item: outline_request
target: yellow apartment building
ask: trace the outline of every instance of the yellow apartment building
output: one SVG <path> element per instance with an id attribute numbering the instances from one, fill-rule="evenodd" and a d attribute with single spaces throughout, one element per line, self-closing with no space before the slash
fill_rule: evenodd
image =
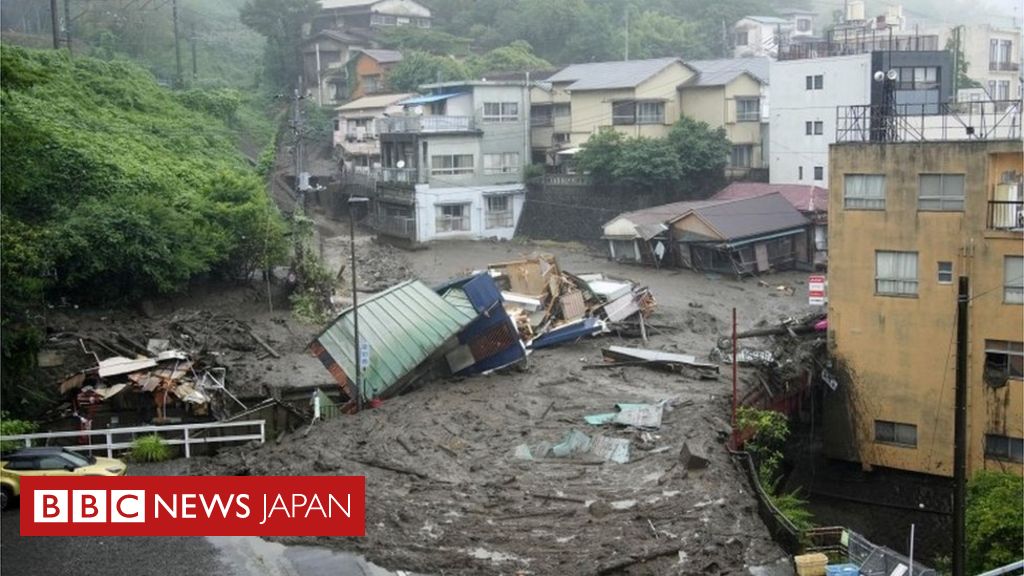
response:
<path id="1" fill-rule="evenodd" d="M 953 475 L 957 282 L 964 275 L 970 282 L 968 364 L 968 474 L 987 468 L 1024 473 L 1024 232 L 1022 216 L 1022 144 L 1017 120 L 1015 138 L 995 140 L 836 143 L 830 147 L 829 272 L 829 344 L 838 385 L 834 391 L 825 390 L 825 450 L 829 456 L 861 462 L 865 468 L 879 466 L 945 476 Z"/>

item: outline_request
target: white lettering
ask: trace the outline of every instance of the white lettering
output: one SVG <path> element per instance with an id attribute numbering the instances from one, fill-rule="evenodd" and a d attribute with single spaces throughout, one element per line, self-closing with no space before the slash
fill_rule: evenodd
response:
<path id="1" fill-rule="evenodd" d="M 319 510 L 320 515 L 326 518 L 330 517 L 326 510 L 325 510 L 319 497 L 316 493 L 314 495 L 309 507 L 306 512 L 305 518 L 308 518 L 310 513 L 315 509 Z"/>
<path id="2" fill-rule="evenodd" d="M 227 518 L 228 514 L 228 509 L 230 509 L 236 495 L 233 494 L 228 497 L 226 502 L 223 501 L 220 494 L 215 494 L 208 502 L 205 494 L 200 496 L 202 505 L 207 517 L 212 517 L 215 508 L 220 508 L 222 518 Z"/>
<path id="3" fill-rule="evenodd" d="M 248 504 L 249 494 L 242 494 L 237 496 L 235 500 L 236 505 L 240 508 L 244 510 L 244 514 L 236 513 L 236 518 L 247 518 L 251 515 L 251 511 Z"/>
<path id="4" fill-rule="evenodd" d="M 297 508 L 303 507 L 308 503 L 308 499 L 305 495 L 300 493 L 296 494 L 292 493 L 292 510 L 291 517 L 297 517 L 298 513 Z M 301 503 L 298 502 L 301 498 Z"/>
<path id="5" fill-rule="evenodd" d="M 351 494 L 346 494 L 346 506 L 342 506 L 341 502 L 338 501 L 332 493 L 329 497 L 327 518 L 330 518 L 334 516 L 331 512 L 335 504 L 346 518 L 351 518 Z"/>
<path id="6" fill-rule="evenodd" d="M 160 518 L 160 508 L 163 508 L 171 518 L 177 518 L 177 495 L 172 496 L 171 504 L 169 504 L 158 494 L 154 494 L 153 503 L 154 501 L 154 518 Z"/>
<path id="7" fill-rule="evenodd" d="M 185 494 L 181 495 L 181 518 L 194 519 L 197 517 L 194 511 L 197 507 L 195 500 L 197 495 L 193 493 L 191 494 Z"/>

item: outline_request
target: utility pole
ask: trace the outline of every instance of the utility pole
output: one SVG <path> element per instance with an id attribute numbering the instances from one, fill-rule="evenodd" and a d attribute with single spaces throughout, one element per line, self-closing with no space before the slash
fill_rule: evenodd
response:
<path id="1" fill-rule="evenodd" d="M 966 561 L 965 517 L 966 509 L 966 443 L 967 397 L 967 358 L 968 344 L 967 340 L 969 289 L 969 278 L 960 275 L 957 305 L 956 330 L 957 336 L 955 382 L 955 413 L 954 484 L 953 513 L 954 517 L 953 538 L 953 576 L 964 576 Z"/>
<path id="2" fill-rule="evenodd" d="M 72 50 L 71 20 L 70 15 L 70 0 L 64 0 L 64 28 L 66 44 L 68 51 L 70 57 Z"/>
<path id="3" fill-rule="evenodd" d="M 177 0 L 172 0 L 172 13 L 174 40 L 176 64 L 176 77 L 175 88 L 181 88 L 183 82 L 181 56 L 180 51 L 179 26 L 178 9 Z"/>
<path id="4" fill-rule="evenodd" d="M 296 195 L 296 213 L 304 213 L 305 209 L 305 194 L 308 184 L 304 172 L 304 133 L 303 118 L 301 109 L 303 97 L 301 93 L 301 88 L 302 84 L 301 77 L 298 86 L 294 91 L 294 101 L 292 125 L 296 139 L 294 154 L 295 183 Z"/>
<path id="5" fill-rule="evenodd" d="M 194 82 L 198 78 L 197 63 L 197 53 L 196 46 L 197 40 L 194 21 L 190 26 L 190 42 L 191 48 L 192 70 L 192 78 Z"/>
<path id="6" fill-rule="evenodd" d="M 625 35 L 624 56 L 624 60 L 629 61 L 629 33 L 630 29 L 629 18 L 629 6 L 627 3 L 625 6 Z"/>
<path id="7" fill-rule="evenodd" d="M 58 5 L 57 0 L 50 0 L 51 21 L 52 27 L 53 47 L 56 51 L 60 49 L 60 29 L 58 11 Z"/>

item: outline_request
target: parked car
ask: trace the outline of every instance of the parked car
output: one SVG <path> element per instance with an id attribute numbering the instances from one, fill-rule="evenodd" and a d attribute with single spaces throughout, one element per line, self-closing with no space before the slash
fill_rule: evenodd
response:
<path id="1" fill-rule="evenodd" d="M 96 457 L 90 455 L 77 453 L 62 447 L 41 447 L 39 448 L 27 448 L 0 455 L 0 509 L 7 509 L 14 499 L 20 496 L 20 479 L 24 476 L 121 476 L 126 474 L 127 465 L 119 459 Z"/>

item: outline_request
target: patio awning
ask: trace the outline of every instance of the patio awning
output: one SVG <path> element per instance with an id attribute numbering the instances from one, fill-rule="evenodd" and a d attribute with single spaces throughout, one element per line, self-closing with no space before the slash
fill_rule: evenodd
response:
<path id="1" fill-rule="evenodd" d="M 415 97 L 404 100 L 397 104 L 404 106 L 424 104 L 441 101 L 464 94 L 464 92 L 455 92 L 457 93 L 435 94 Z"/>

